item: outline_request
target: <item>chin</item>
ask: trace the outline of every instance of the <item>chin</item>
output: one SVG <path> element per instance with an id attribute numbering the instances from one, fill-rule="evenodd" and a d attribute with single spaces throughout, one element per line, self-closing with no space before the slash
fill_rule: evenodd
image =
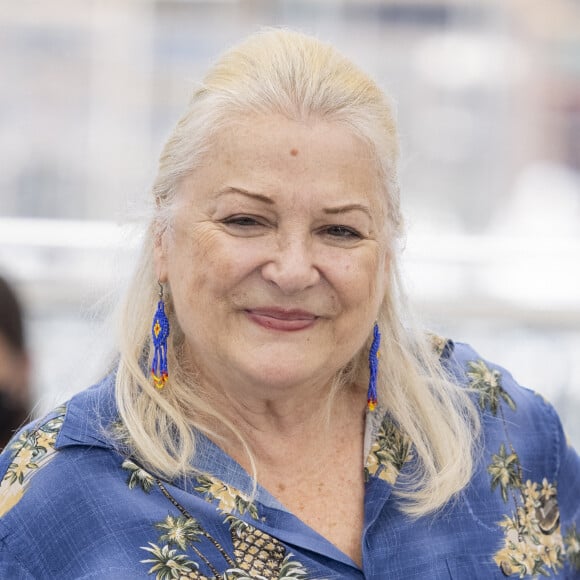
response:
<path id="1" fill-rule="evenodd" d="M 291 361 L 281 364 L 280 359 L 273 358 L 267 363 L 257 366 L 254 364 L 251 369 L 248 369 L 248 375 L 255 384 L 263 384 L 265 389 L 271 390 L 288 390 L 295 387 L 309 383 L 316 383 L 318 384 L 327 383 L 331 380 L 335 373 L 330 374 L 328 371 L 330 365 L 317 365 L 314 369 L 304 362 L 304 356 L 297 361 Z"/>
<path id="2" fill-rule="evenodd" d="M 296 368 L 287 369 L 277 366 L 273 368 L 264 368 L 256 369 L 248 376 L 253 376 L 253 379 L 256 384 L 262 384 L 269 389 L 287 389 L 293 386 L 302 384 L 308 380 L 307 375 L 303 372 L 298 373 Z"/>

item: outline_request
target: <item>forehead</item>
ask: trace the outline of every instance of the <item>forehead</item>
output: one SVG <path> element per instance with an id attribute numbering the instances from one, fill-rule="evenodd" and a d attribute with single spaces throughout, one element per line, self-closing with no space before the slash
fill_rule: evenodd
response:
<path id="1" fill-rule="evenodd" d="M 217 148 L 223 156 L 232 156 L 236 159 L 240 159 L 247 155 L 264 158 L 273 161 L 276 156 L 286 164 L 290 162 L 300 165 L 307 164 L 309 158 L 316 158 L 320 152 L 320 145 L 325 151 L 324 158 L 331 162 L 344 161 L 350 157 L 371 162 L 372 156 L 371 148 L 350 129 L 340 124 L 317 119 L 303 120 L 291 120 L 281 115 L 272 114 L 270 115 L 256 115 L 237 118 L 216 132 L 209 143 L 214 155 Z"/>
<path id="2" fill-rule="evenodd" d="M 240 187 L 274 195 L 278 192 L 300 191 L 314 195 L 367 197 L 368 201 L 380 203 L 382 197 L 378 167 L 371 147 L 350 129 L 340 124 L 321 120 L 295 121 L 282 116 L 268 115 L 238 117 L 216 131 L 210 140 L 208 150 L 198 167 L 192 173 L 191 180 L 197 184 L 196 191 L 205 190 L 206 196 L 223 187 Z"/>

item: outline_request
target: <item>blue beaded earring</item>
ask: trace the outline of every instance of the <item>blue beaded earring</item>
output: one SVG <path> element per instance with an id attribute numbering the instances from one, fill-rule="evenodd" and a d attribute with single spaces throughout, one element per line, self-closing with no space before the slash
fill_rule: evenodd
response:
<path id="1" fill-rule="evenodd" d="M 169 334 L 169 321 L 165 312 L 165 305 L 163 299 L 163 285 L 158 281 L 160 289 L 157 309 L 154 315 L 152 327 L 152 339 L 154 347 L 154 351 L 151 370 L 152 379 L 156 388 L 160 390 L 164 387 L 168 379 L 167 356 L 167 341 Z"/>
<path id="2" fill-rule="evenodd" d="M 376 387 L 378 367 L 379 349 L 381 338 L 379 328 L 377 323 L 375 323 L 373 331 L 373 339 L 369 353 L 369 383 L 367 399 L 367 406 L 369 411 L 375 411 L 377 404 L 377 394 Z"/>

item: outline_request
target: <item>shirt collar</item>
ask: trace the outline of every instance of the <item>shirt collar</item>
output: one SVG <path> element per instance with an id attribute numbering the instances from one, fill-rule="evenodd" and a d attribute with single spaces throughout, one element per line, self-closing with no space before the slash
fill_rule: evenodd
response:
<path id="1" fill-rule="evenodd" d="M 56 441 L 55 448 L 60 449 L 72 446 L 86 446 L 106 448 L 114 447 L 113 440 L 109 432 L 118 418 L 114 392 L 115 374 L 111 373 L 105 377 L 102 381 L 86 390 L 72 397 L 66 405 L 65 419 Z"/>

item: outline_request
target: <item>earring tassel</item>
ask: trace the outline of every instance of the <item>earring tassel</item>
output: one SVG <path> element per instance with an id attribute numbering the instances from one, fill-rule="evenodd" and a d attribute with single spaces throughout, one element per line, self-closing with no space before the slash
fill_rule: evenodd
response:
<path id="1" fill-rule="evenodd" d="M 169 321 L 166 315 L 164 307 L 164 303 L 162 299 L 159 299 L 153 322 L 152 329 L 152 338 L 154 346 L 154 351 L 152 363 L 151 373 L 154 384 L 157 389 L 162 389 L 165 385 L 168 379 L 167 356 L 167 341 L 169 334 Z"/>
<path id="2" fill-rule="evenodd" d="M 367 406 L 370 411 L 375 411 L 377 404 L 377 392 L 376 388 L 378 367 L 379 349 L 381 338 L 380 332 L 377 324 L 375 323 L 373 331 L 373 341 L 369 353 L 369 383 L 367 399 Z"/>

